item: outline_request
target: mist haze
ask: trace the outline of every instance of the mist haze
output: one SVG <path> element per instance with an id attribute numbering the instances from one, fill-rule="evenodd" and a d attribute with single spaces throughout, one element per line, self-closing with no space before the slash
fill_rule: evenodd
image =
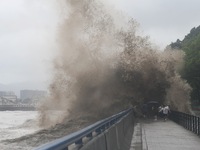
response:
<path id="1" fill-rule="evenodd" d="M 46 110 L 53 109 L 60 109 L 66 112 L 58 118 L 61 123 L 68 115 L 72 118 L 80 114 L 83 116 L 104 117 L 131 106 L 140 105 L 145 102 L 155 100 L 161 103 L 170 105 L 171 107 L 180 111 L 189 112 L 189 100 L 190 86 L 178 75 L 177 70 L 183 61 L 184 54 L 180 52 L 168 50 L 162 52 L 156 49 L 150 41 L 148 37 L 143 37 L 137 34 L 138 28 L 138 23 L 132 18 L 120 20 L 122 25 L 116 24 L 117 20 L 122 18 L 122 16 L 116 17 L 119 15 L 113 14 L 117 11 L 108 11 L 106 3 L 94 0 L 86 0 L 80 1 L 70 0 L 66 0 L 67 17 L 59 27 L 58 38 L 59 47 L 58 50 L 59 55 L 54 62 L 54 78 L 49 88 L 50 94 L 49 98 L 40 106 L 41 118 L 41 125 L 50 124 L 49 121 L 51 117 Z"/>

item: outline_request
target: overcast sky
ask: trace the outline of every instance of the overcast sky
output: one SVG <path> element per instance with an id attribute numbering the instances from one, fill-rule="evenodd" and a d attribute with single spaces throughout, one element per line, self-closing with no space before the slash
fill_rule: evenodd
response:
<path id="1" fill-rule="evenodd" d="M 56 33 L 60 19 L 59 12 L 55 5 L 55 0 L 0 0 L 0 83 L 5 84 L 23 82 L 46 82 L 50 79 L 51 62 L 55 54 L 56 46 Z M 189 32 L 192 27 L 200 25 L 200 0 L 110 0 L 111 5 L 119 10 L 124 12 L 138 21 L 141 29 L 145 35 L 149 35 L 154 43 L 163 48 L 178 38 L 183 39 L 185 35 Z"/>
<path id="2" fill-rule="evenodd" d="M 178 38 L 183 39 L 185 35 L 189 32 L 191 28 L 195 27 L 200 25 L 200 1 L 198 0 L 112 0 L 113 4 L 115 4 L 118 9 L 121 9 L 134 18 L 139 22 L 140 26 L 145 35 L 149 35 L 154 43 L 155 43 L 162 48 L 174 41 Z"/>
<path id="3" fill-rule="evenodd" d="M 0 83 L 7 84 L 13 83 L 30 82 L 45 82 L 49 79 L 50 69 L 55 47 L 56 47 L 55 40 L 59 17 L 58 18 L 58 13 L 54 5 L 54 0 L 0 0 Z"/>

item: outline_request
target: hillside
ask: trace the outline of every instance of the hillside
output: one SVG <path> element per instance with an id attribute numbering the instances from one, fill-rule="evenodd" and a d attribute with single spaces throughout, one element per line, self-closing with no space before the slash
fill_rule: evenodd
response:
<path id="1" fill-rule="evenodd" d="M 200 26 L 199 26 L 191 29 L 190 33 L 187 35 L 185 37 L 182 41 L 178 39 L 176 42 L 170 44 L 170 46 L 174 49 L 179 49 L 184 51 L 186 55 L 185 56 L 185 62 L 183 72 L 182 70 L 181 74 L 184 79 L 186 79 L 193 89 L 191 95 L 193 105 L 200 104 Z"/>

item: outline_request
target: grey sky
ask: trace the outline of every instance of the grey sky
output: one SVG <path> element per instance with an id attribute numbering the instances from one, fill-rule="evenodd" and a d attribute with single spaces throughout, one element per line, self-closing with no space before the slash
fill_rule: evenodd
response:
<path id="1" fill-rule="evenodd" d="M 60 19 L 58 10 L 55 5 L 55 0 L 0 0 L 0 83 L 5 84 L 30 81 L 33 82 L 45 82 L 50 79 L 51 62 L 55 54 L 56 48 L 56 32 L 58 27 L 58 23 Z M 200 11 L 199 7 L 200 5 L 200 0 L 110 0 L 111 5 L 131 16 L 139 22 L 141 29 L 145 35 L 149 35 L 152 41 L 162 48 L 178 38 L 182 39 L 190 30 L 192 27 L 200 25 L 200 21 L 199 17 Z"/>
<path id="2" fill-rule="evenodd" d="M 140 25 L 140 27 L 143 31 L 145 35 L 149 35 L 154 43 L 158 44 L 161 48 L 164 48 L 165 46 L 178 38 L 183 39 L 185 35 L 189 32 L 191 28 L 195 27 L 200 25 L 200 11 L 199 7 L 200 5 L 200 1 L 198 0 L 122 0 L 111 0 L 113 4 L 114 4 L 116 8 L 121 9 L 138 21 Z"/>
<path id="3" fill-rule="evenodd" d="M 1 0 L 0 3 L 0 69 L 0 83 L 6 84 L 20 82 L 39 82 L 47 80 L 47 75 L 49 72 L 50 63 L 53 56 L 53 49 L 55 49 L 55 37 L 58 21 L 58 15 L 56 10 L 53 4 L 54 0 L 5 0 Z"/>

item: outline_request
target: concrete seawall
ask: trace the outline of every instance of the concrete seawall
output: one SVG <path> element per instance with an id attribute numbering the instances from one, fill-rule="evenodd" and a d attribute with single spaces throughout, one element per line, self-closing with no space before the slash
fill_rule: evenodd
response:
<path id="1" fill-rule="evenodd" d="M 134 118 L 133 111 L 132 113 L 125 117 L 119 122 L 114 125 L 110 128 L 93 139 L 84 145 L 83 146 L 80 150 L 129 150 L 130 148 L 132 137 L 134 126 Z"/>

